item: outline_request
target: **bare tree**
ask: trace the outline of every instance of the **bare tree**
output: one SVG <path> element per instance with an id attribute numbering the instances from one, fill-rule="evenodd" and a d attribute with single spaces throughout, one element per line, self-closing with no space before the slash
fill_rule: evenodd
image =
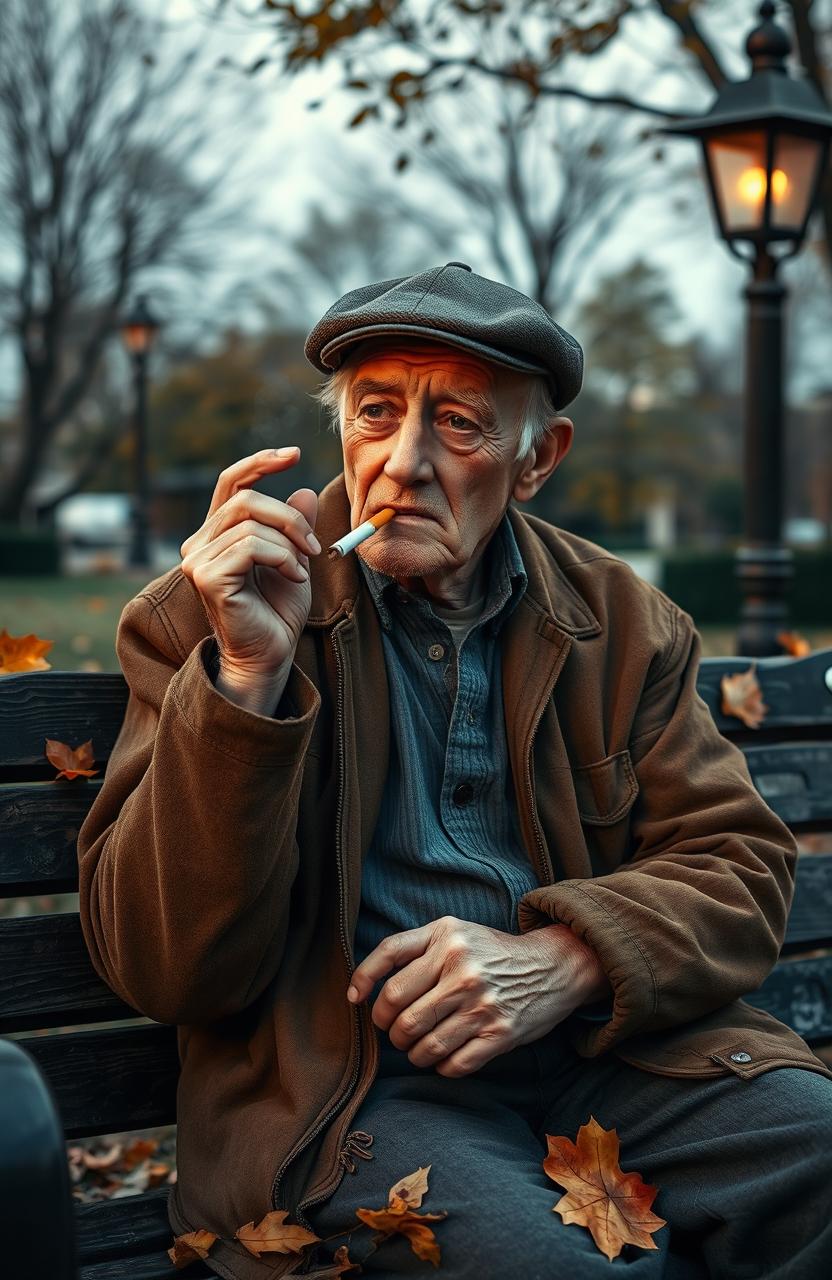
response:
<path id="1" fill-rule="evenodd" d="M 213 132 L 204 101 L 186 111 L 179 107 L 178 87 L 196 70 L 197 49 L 169 48 L 166 27 L 123 0 L 87 0 L 70 11 L 57 0 L 4 0 L 0 12 L 0 321 L 3 337 L 19 351 L 23 388 L 17 456 L 7 470 L 0 498 L 0 521 L 18 521 L 58 431 L 80 408 L 134 285 L 152 271 L 163 282 L 165 272 L 199 274 L 210 262 L 207 239 L 238 222 L 241 215 L 219 199 L 229 166 L 211 174 L 195 169 Z M 107 450 L 104 438 L 93 441 L 59 500 L 78 489 Z"/>

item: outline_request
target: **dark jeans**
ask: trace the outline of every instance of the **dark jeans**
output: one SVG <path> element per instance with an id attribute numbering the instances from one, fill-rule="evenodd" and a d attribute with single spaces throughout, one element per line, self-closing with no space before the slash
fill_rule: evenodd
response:
<path id="1" fill-rule="evenodd" d="M 429 1164 L 428 1192 L 416 1212 L 448 1211 L 448 1218 L 431 1224 L 441 1253 L 440 1269 L 449 1280 L 596 1279 L 627 1268 L 631 1280 L 693 1280 L 697 1278 L 789 1280 L 819 1280 L 832 1275 L 832 1080 L 806 1069 L 778 1068 L 747 1081 L 734 1075 L 702 1079 L 665 1077 L 629 1066 L 608 1052 L 599 1059 L 581 1059 L 568 1044 L 561 1024 L 542 1039 L 499 1056 L 473 1074 L 455 1079 L 440 1076 L 433 1067 L 418 1068 L 379 1031 L 380 1070 L 350 1127 L 373 1135 L 370 1160 L 355 1158 L 355 1173 L 346 1171 L 333 1195 L 306 1215 L 321 1237 L 359 1225 L 350 1245 L 350 1257 L 361 1262 L 374 1234 L 355 1217 L 356 1207 L 382 1208 L 395 1181 Z M 587 1228 L 565 1223 L 552 1207 L 565 1191 L 544 1174 L 545 1133 L 577 1139 L 577 1129 L 591 1118 L 620 1136 L 620 1166 L 659 1188 L 651 1209 L 668 1223 L 652 1235 L 655 1251 L 627 1245 L 612 1262 L 597 1248 Z M 365 1273 L 390 1277 L 433 1274 L 432 1263 L 418 1258 L 404 1237 L 385 1239 L 363 1264 Z M 319 1249 L 324 1262 L 345 1239 L 340 1238 Z"/>

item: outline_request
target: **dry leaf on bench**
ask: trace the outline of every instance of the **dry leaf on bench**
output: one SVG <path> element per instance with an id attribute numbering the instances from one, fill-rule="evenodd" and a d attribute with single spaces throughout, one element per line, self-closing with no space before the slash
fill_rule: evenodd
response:
<path id="1" fill-rule="evenodd" d="M 431 1166 L 419 1169 L 399 1181 L 390 1188 L 388 1195 L 388 1207 L 378 1210 L 358 1208 L 356 1214 L 362 1222 L 386 1235 L 397 1233 L 404 1235 L 409 1241 L 413 1251 L 420 1259 L 432 1262 L 435 1267 L 439 1266 L 440 1250 L 432 1229 L 425 1225 L 429 1221 L 438 1221 L 447 1217 L 447 1212 L 417 1214 L 413 1212 L 413 1206 L 418 1206 L 427 1190 L 427 1174 Z"/>
<path id="2" fill-rule="evenodd" d="M 299 1253 L 305 1245 L 319 1242 L 321 1238 L 299 1225 L 286 1223 L 287 1210 L 275 1210 L 267 1213 L 255 1227 L 253 1220 L 238 1229 L 235 1235 L 250 1253 L 259 1258 L 262 1252 Z"/>
<path id="3" fill-rule="evenodd" d="M 576 1144 L 566 1137 L 546 1135 L 549 1152 L 543 1163 L 544 1172 L 568 1191 L 553 1207 L 567 1224 L 575 1223 L 588 1228 L 598 1248 L 611 1260 L 619 1254 L 624 1244 L 629 1243 L 647 1249 L 658 1248 L 650 1235 L 666 1223 L 649 1209 L 659 1189 L 644 1183 L 639 1173 L 623 1172 L 619 1165 L 619 1139 L 615 1129 L 604 1130 L 591 1115 L 589 1123 L 579 1127 Z"/>
<path id="4" fill-rule="evenodd" d="M 4 627 L 0 635 L 0 675 L 16 672 L 24 672 L 51 669 L 51 664 L 46 661 L 43 655 L 54 645 L 54 641 L 41 639 L 33 633 L 23 636 L 11 636 Z"/>
<path id="5" fill-rule="evenodd" d="M 78 776 L 90 777 L 100 772 L 100 770 L 91 768 L 95 758 L 92 749 L 92 738 L 74 750 L 64 743 L 59 741 L 46 739 L 46 745 L 45 754 L 50 761 L 59 771 L 54 780 L 64 777 L 71 780 Z"/>
<path id="6" fill-rule="evenodd" d="M 756 662 L 750 668 L 733 676 L 723 676 L 720 682 L 722 697 L 721 708 L 722 714 L 736 716 L 748 727 L 757 729 L 770 708 L 762 701 L 762 691 L 755 674 Z"/>
<path id="7" fill-rule="evenodd" d="M 805 638 L 795 631 L 783 631 L 776 634 L 776 639 L 786 653 L 796 657 L 806 656 L 811 653 L 811 645 Z"/>
<path id="8" fill-rule="evenodd" d="M 181 1269 L 191 1264 L 196 1260 L 205 1258 L 218 1237 L 215 1233 L 204 1230 L 198 1230 L 175 1237 L 173 1247 L 167 1250 L 168 1255 L 176 1268 Z"/>

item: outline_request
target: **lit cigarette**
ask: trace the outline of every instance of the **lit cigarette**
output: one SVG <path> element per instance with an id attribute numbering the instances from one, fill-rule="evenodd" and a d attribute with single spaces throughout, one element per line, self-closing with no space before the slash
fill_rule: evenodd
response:
<path id="1" fill-rule="evenodd" d="M 395 509 L 386 507 L 345 535 L 331 545 L 327 553 L 330 559 L 345 555 L 354 549 L 396 515 Z"/>

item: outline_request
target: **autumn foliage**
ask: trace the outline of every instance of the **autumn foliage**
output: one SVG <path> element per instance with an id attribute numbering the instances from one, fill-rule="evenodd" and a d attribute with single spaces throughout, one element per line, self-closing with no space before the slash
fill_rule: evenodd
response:
<path id="1" fill-rule="evenodd" d="M 563 1136 L 546 1135 L 549 1150 L 542 1167 L 549 1177 L 567 1191 L 553 1207 L 565 1223 L 587 1227 L 599 1249 L 612 1261 L 627 1243 L 646 1249 L 658 1248 L 650 1236 L 666 1223 L 650 1209 L 659 1188 L 645 1184 L 638 1172 L 623 1172 L 619 1165 L 619 1139 L 615 1129 L 605 1130 L 592 1118 L 579 1128 L 576 1143 Z M 380 1208 L 358 1208 L 355 1214 L 362 1224 L 374 1228 L 373 1248 L 397 1233 L 407 1237 L 416 1256 L 438 1268 L 441 1260 L 440 1247 L 429 1223 L 447 1218 L 447 1211 L 416 1213 L 428 1188 L 429 1164 L 402 1178 L 389 1189 L 387 1205 Z M 298 1254 L 299 1262 L 304 1249 L 325 1242 L 304 1228 L 286 1222 L 287 1210 L 269 1212 L 257 1225 L 252 1221 L 236 1231 L 236 1238 L 258 1259 L 264 1253 Z M 205 1257 L 218 1237 L 213 1233 L 201 1230 L 176 1237 L 168 1254 L 177 1269 Z M 316 1277 L 336 1277 L 361 1265 L 349 1259 L 348 1246 L 343 1244 L 323 1270 L 313 1272 Z"/>

